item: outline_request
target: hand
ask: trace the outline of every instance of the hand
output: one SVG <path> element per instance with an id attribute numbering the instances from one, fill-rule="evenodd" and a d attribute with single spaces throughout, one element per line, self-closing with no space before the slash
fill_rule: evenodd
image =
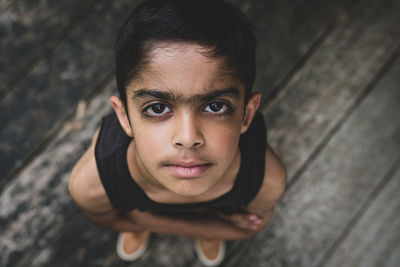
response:
<path id="1" fill-rule="evenodd" d="M 252 231 L 256 231 L 260 229 L 263 224 L 263 218 L 253 213 L 235 213 L 230 215 L 220 214 L 222 213 L 217 213 L 221 218 L 225 220 L 230 222 L 237 227 L 243 230 Z"/>

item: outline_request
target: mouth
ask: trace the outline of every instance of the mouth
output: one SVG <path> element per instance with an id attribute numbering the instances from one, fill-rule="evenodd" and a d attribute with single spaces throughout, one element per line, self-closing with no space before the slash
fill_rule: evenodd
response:
<path id="1" fill-rule="evenodd" d="M 171 164 L 166 164 L 165 167 L 166 167 L 171 171 L 174 176 L 181 178 L 193 178 L 201 176 L 201 175 L 209 169 L 212 164 L 210 163 L 206 163 L 186 162 L 179 162 L 181 163 Z"/>

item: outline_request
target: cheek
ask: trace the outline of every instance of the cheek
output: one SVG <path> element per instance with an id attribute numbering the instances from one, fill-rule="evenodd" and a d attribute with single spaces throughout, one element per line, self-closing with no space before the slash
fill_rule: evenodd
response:
<path id="1" fill-rule="evenodd" d="M 238 147 L 238 145 L 240 134 L 238 127 L 234 126 L 225 126 L 221 125 L 217 127 L 214 127 L 208 131 L 207 138 L 208 148 L 214 151 L 215 155 L 219 155 L 227 159 L 234 157 L 236 151 Z"/>
<path id="2" fill-rule="evenodd" d="M 149 161 L 154 160 L 162 156 L 166 149 L 166 147 L 169 143 L 168 132 L 161 128 L 154 129 L 147 127 L 142 127 L 138 126 L 134 131 L 135 142 L 135 146 L 139 154 L 143 156 Z"/>

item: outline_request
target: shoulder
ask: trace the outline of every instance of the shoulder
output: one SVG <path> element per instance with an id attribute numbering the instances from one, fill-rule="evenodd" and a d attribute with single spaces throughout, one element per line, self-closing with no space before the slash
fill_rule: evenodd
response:
<path id="1" fill-rule="evenodd" d="M 248 204 L 247 209 L 249 212 L 253 212 L 259 214 L 265 213 L 271 210 L 279 199 L 280 199 L 284 192 L 286 184 L 286 171 L 284 166 L 277 156 L 269 146 L 267 146 L 265 157 L 265 168 L 262 186 L 253 201 Z"/>
<path id="2" fill-rule="evenodd" d="M 103 213 L 111 210 L 112 208 L 100 179 L 94 154 L 94 150 L 99 134 L 99 128 L 94 135 L 90 146 L 74 166 L 71 172 L 68 183 L 68 189 L 72 198 L 78 206 L 87 212 L 92 213 Z"/>

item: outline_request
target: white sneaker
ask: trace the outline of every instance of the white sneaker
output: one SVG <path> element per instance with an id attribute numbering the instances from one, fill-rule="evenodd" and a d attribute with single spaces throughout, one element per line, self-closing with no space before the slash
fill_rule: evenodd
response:
<path id="1" fill-rule="evenodd" d="M 123 248 L 124 240 L 126 236 L 126 233 L 122 232 L 120 232 L 118 237 L 116 250 L 119 257 L 124 260 L 127 261 L 134 261 L 141 257 L 146 251 L 148 247 L 150 238 L 148 236 L 147 238 L 139 248 L 135 251 L 129 254 L 125 252 Z"/>
<path id="2" fill-rule="evenodd" d="M 225 241 L 219 241 L 219 243 L 218 254 L 216 258 L 212 260 L 206 257 L 200 244 L 197 239 L 196 241 L 195 239 L 194 245 L 195 251 L 197 254 L 200 261 L 206 266 L 217 266 L 224 260 L 225 256 L 225 249 L 226 251 L 225 245 Z"/>

